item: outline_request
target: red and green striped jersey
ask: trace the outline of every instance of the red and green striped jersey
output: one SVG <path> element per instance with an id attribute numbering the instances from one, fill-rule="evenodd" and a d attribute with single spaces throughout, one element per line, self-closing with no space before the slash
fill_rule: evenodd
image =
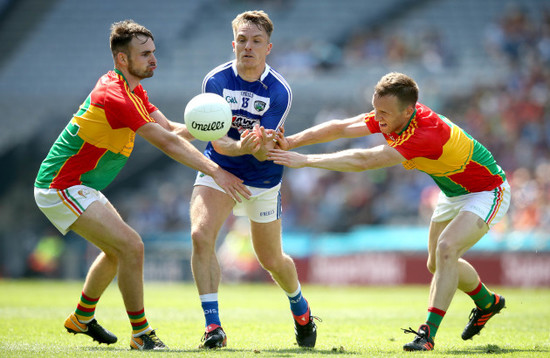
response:
<path id="1" fill-rule="evenodd" d="M 42 163 L 35 182 L 35 187 L 42 188 L 64 189 L 76 185 L 85 185 L 98 190 L 102 190 L 112 182 L 125 164 L 133 149 L 135 137 L 135 131 L 143 125 L 154 121 L 150 114 L 158 109 L 150 103 L 146 92 L 140 84 L 132 92 L 121 72 L 115 69 L 102 76 L 98 81 L 92 91 L 54 143 L 45 159 Z"/>
<path id="2" fill-rule="evenodd" d="M 383 134 L 389 145 L 399 151 L 407 160 L 403 165 L 406 169 L 417 169 L 430 175 L 445 195 L 451 197 L 476 192 L 492 190 L 502 184 L 506 179 L 505 173 L 496 162 L 492 154 L 482 145 L 463 130 L 445 117 L 436 113 L 424 105 L 417 102 L 415 110 L 407 126 L 399 133 Z M 371 133 L 381 132 L 379 124 L 374 118 L 374 110 L 366 115 L 365 122 Z"/>

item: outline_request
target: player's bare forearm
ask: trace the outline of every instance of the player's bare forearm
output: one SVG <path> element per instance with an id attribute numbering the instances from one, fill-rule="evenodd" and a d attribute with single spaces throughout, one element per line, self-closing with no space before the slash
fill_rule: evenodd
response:
<path id="1" fill-rule="evenodd" d="M 220 166 L 205 156 L 194 146 L 189 141 L 185 140 L 171 131 L 165 129 L 157 123 L 147 123 L 138 129 L 137 133 L 171 158 L 180 163 L 213 177 L 216 182 L 228 194 L 234 199 L 241 202 L 239 194 L 246 198 L 250 198 L 250 192 L 239 178 L 221 168 Z"/>
<path id="2" fill-rule="evenodd" d="M 175 122 L 171 122 L 173 125 L 173 132 L 184 139 L 188 141 L 193 141 L 195 138 L 188 130 L 185 124 Z"/>
<path id="3" fill-rule="evenodd" d="M 328 142 L 342 138 L 354 138 L 371 134 L 364 122 L 364 113 L 354 117 L 343 119 L 336 119 L 330 120 L 312 127 L 285 138 L 284 133 L 276 133 L 276 139 L 279 149 L 288 150 L 303 146 Z"/>
<path id="4" fill-rule="evenodd" d="M 151 117 L 162 127 L 167 130 L 172 132 L 188 141 L 191 141 L 195 139 L 189 132 L 185 124 L 168 120 L 160 110 L 158 110 L 152 113 L 151 112 Z"/>
<path id="5" fill-rule="evenodd" d="M 241 136 L 240 140 L 235 140 L 227 136 L 225 136 L 217 140 L 212 142 L 213 147 L 218 153 L 229 156 L 239 156 L 247 154 L 254 154 L 259 148 L 259 144 L 256 139 L 256 136 L 250 131 L 246 130 Z"/>
<path id="6" fill-rule="evenodd" d="M 242 155 L 242 152 L 239 141 L 237 141 L 227 136 L 225 136 L 215 141 L 211 142 L 214 148 L 218 153 L 229 156 L 238 156 Z"/>
<path id="7" fill-rule="evenodd" d="M 310 167 L 345 172 L 355 172 L 362 171 L 367 169 L 364 164 L 365 162 L 363 155 L 356 150 L 350 150 L 328 154 L 312 154 L 306 155 L 291 151 L 284 151 L 276 149 L 270 151 L 268 158 L 278 164 L 293 168 Z"/>
<path id="8" fill-rule="evenodd" d="M 350 149 L 334 153 L 305 155 L 290 151 L 286 151 L 275 149 L 269 152 L 268 159 L 273 161 L 277 164 L 283 165 L 294 168 L 311 167 L 344 172 L 355 172 L 392 166 L 406 160 L 398 151 L 386 145 L 382 145 L 377 147 L 368 149 Z"/>
<path id="9" fill-rule="evenodd" d="M 175 132 L 167 130 L 155 123 L 148 123 L 139 128 L 137 133 L 166 154 L 173 159 L 185 165 L 209 175 L 218 168 L 218 165 L 206 158 L 197 148 L 187 141 L 178 136 Z"/>

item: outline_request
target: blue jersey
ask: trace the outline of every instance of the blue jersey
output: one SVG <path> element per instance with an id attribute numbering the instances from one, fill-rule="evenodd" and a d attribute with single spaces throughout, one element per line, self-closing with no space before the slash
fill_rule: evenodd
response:
<path id="1" fill-rule="evenodd" d="M 227 136 L 239 141 L 241 133 L 247 130 L 252 130 L 257 123 L 267 129 L 278 130 L 284 123 L 290 109 L 292 100 L 292 93 L 289 85 L 281 75 L 266 64 L 266 68 L 259 80 L 252 82 L 245 81 L 238 75 L 235 61 L 231 61 L 215 68 L 207 74 L 203 82 L 202 91 L 216 93 L 225 98 L 231 107 L 233 115 L 232 124 Z M 245 185 L 262 188 L 272 188 L 281 182 L 284 167 L 267 160 L 262 162 L 257 160 L 253 155 L 231 156 L 225 156 L 215 151 L 211 143 L 209 141 L 204 154 L 223 168 L 243 180 Z"/>

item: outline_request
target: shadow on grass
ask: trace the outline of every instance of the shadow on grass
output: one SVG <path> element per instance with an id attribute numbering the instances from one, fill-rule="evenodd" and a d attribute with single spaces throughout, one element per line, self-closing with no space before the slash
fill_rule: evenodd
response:
<path id="1" fill-rule="evenodd" d="M 239 349 L 225 348 L 218 350 L 214 350 L 206 351 L 202 349 L 174 349 L 151 351 L 146 351 L 152 353 L 174 354 L 179 353 L 201 353 L 214 352 L 219 351 L 219 352 L 240 354 L 245 353 L 268 353 L 282 357 L 287 356 L 294 356 L 304 354 L 309 355 L 313 354 L 318 355 L 331 355 L 335 354 L 360 355 L 363 353 L 359 352 L 347 351 L 342 347 L 336 348 L 336 347 L 329 350 L 302 348 L 274 349 L 267 349 L 263 350 L 255 349 Z M 81 350 L 91 352 L 127 352 L 132 351 L 128 348 L 119 348 L 104 346 L 99 346 L 97 347 L 82 347 Z"/>
<path id="2" fill-rule="evenodd" d="M 202 354 L 200 353 L 208 354 L 207 352 L 216 352 L 233 354 L 254 353 L 260 354 L 263 353 L 268 353 L 275 356 L 283 357 L 290 356 L 309 355 L 313 354 L 318 355 L 346 355 L 355 356 L 364 355 L 366 352 L 352 351 L 348 351 L 342 347 L 329 349 L 324 349 L 292 348 L 282 349 L 266 349 L 262 350 L 256 349 L 240 349 L 224 348 L 220 350 L 212 351 L 207 351 L 200 349 L 173 349 L 153 351 L 148 352 L 153 353 L 174 354 L 189 353 Z M 502 348 L 497 345 L 489 344 L 488 345 L 468 348 L 467 349 L 440 351 L 435 353 L 445 354 L 450 356 L 460 355 L 493 354 L 533 353 L 550 353 L 550 348 L 536 346 L 531 349 L 507 348 Z M 104 346 L 96 347 L 82 347 L 81 351 L 110 353 L 117 352 L 127 352 L 132 351 L 128 348 L 119 348 Z"/>
<path id="3" fill-rule="evenodd" d="M 539 353 L 550 352 L 550 348 L 536 346 L 531 349 L 523 348 L 525 349 L 515 348 L 502 348 L 497 345 L 491 344 L 483 346 L 479 346 L 466 349 L 454 350 L 447 350 L 444 354 L 455 355 L 462 355 L 485 354 L 499 354 L 522 353 Z"/>
<path id="4" fill-rule="evenodd" d="M 302 354 L 312 355 L 310 354 L 321 355 L 329 355 L 336 354 L 343 355 L 341 354 L 354 355 L 359 355 L 363 354 L 359 352 L 347 351 L 342 347 L 338 348 L 333 348 L 329 350 L 325 349 L 296 348 L 278 349 L 252 350 L 251 352 L 258 353 L 266 352 L 274 355 L 285 356 L 294 356 Z M 241 352 L 245 350 L 240 350 Z"/>

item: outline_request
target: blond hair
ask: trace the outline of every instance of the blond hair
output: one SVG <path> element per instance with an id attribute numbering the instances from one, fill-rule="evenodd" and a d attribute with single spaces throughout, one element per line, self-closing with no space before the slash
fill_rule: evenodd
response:
<path id="1" fill-rule="evenodd" d="M 240 26 L 247 23 L 255 24 L 258 28 L 262 29 L 267 33 L 268 39 L 270 38 L 274 28 L 273 22 L 272 22 L 267 13 L 262 10 L 256 10 L 252 11 L 247 11 L 240 14 L 236 16 L 232 22 L 232 26 L 235 37 L 237 32 L 237 31 Z"/>

